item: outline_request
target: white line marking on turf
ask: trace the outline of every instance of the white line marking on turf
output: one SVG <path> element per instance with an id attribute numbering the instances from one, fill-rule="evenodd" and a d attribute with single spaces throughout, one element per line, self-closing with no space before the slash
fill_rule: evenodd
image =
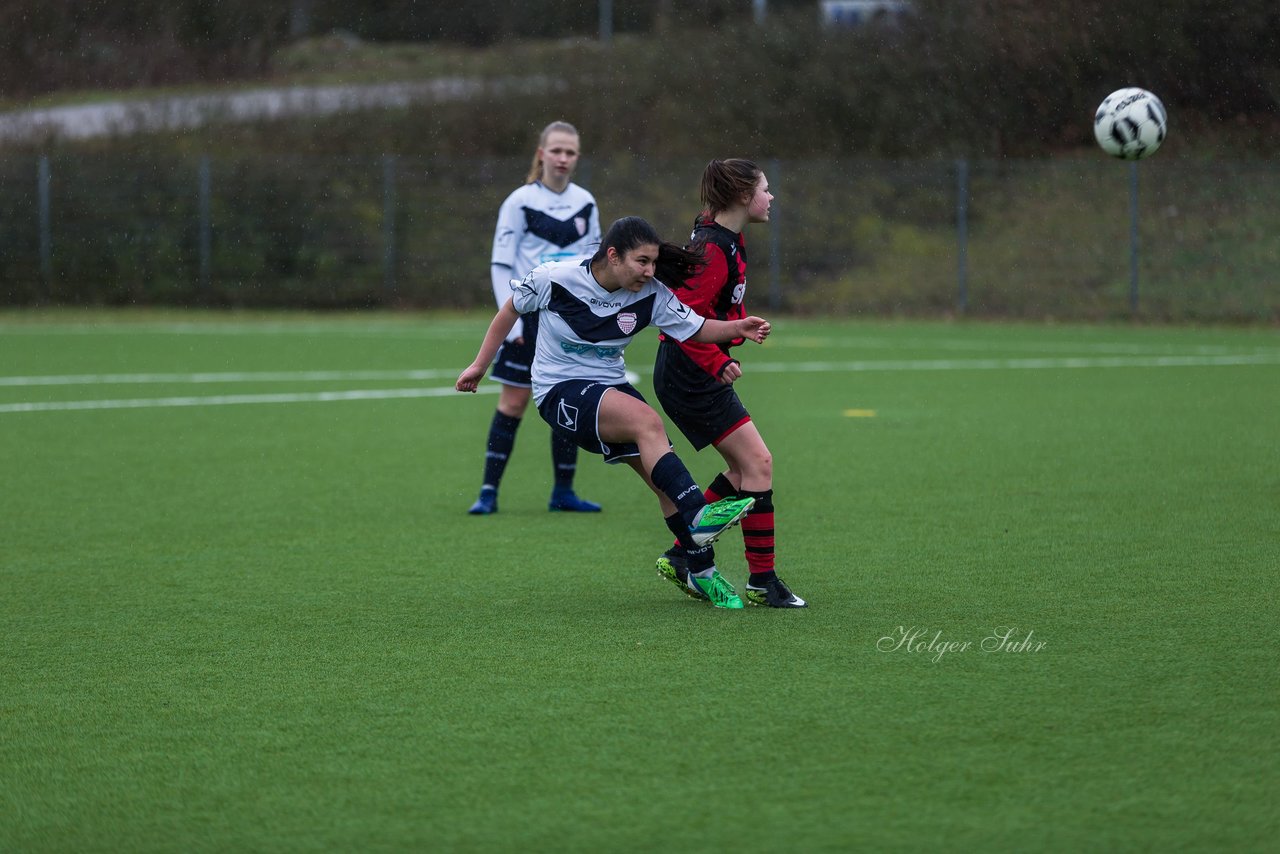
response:
<path id="1" fill-rule="evenodd" d="M 418 388 L 344 391 L 304 393 L 252 394 L 132 399 L 34 402 L 0 404 L 0 413 L 49 411 L 95 410 L 209 406 L 248 404 L 270 404 L 423 398 L 440 397 L 459 394 L 454 388 Z M 477 391 L 481 393 L 495 393 L 496 387 L 483 386 Z"/>
<path id="2" fill-rule="evenodd" d="M 1181 354 L 1220 355 L 1247 352 L 1257 354 L 1278 354 L 1280 349 L 1267 346 L 1249 346 L 1206 345 L 1184 346 L 1174 344 L 1092 341 L 1019 341 L 1015 340 L 989 341 L 943 338 L 888 338 L 854 335 L 839 338 L 829 337 L 809 337 L 798 335 L 779 340 L 770 340 L 766 346 L 787 349 L 894 349 L 946 350 L 975 352 L 1004 350 L 1053 354 L 1080 353 L 1115 355 L 1177 355 Z"/>
<path id="3" fill-rule="evenodd" d="M 436 380 L 456 377 L 458 373 L 445 370 L 369 370 L 361 371 L 236 372 L 116 374 L 96 374 L 0 377 L 0 386 L 96 385 L 103 384 L 189 384 L 212 383 L 351 381 L 382 380 Z"/>
<path id="4" fill-rule="evenodd" d="M 1089 357 L 985 359 L 944 359 L 777 363 L 748 363 L 744 370 L 773 373 L 908 371 L 1023 370 L 1102 368 L 1205 367 L 1220 366 L 1280 365 L 1280 355 L 1238 355 L 1208 356 Z"/>
<path id="5" fill-rule="evenodd" d="M 833 362 L 749 363 L 748 370 L 764 373 L 839 373 L 913 371 L 1024 370 L 1245 366 L 1280 365 L 1280 355 L 1181 355 L 1138 357 L 1103 357 L 899 360 Z M 252 394 L 109 400 L 0 403 L 0 413 L 133 408 L 322 402 L 436 397 L 456 394 L 452 387 L 298 393 Z M 298 374 L 245 374 L 246 379 L 260 379 L 265 376 L 297 379 L 303 376 L 327 379 L 351 378 L 352 373 L 405 376 L 430 373 L 443 376 L 455 376 L 455 371 L 413 372 L 305 372 Z M 485 385 L 478 390 L 485 393 L 497 392 L 496 386 Z M 119 375 L 124 376 L 185 376 L 181 375 Z M 193 375 L 187 377 L 232 375 Z"/>
<path id="6" fill-rule="evenodd" d="M 289 322 L 239 323 L 232 322 L 192 323 L 127 323 L 115 324 L 8 323 L 0 322 L 0 333 L 11 335 L 49 336 L 54 335 L 173 335 L 246 336 L 291 334 L 309 336 L 319 335 L 351 337 L 370 337 L 404 339 L 442 339 L 470 341 L 475 337 L 475 325 L 455 322 L 412 324 L 360 324 Z"/>

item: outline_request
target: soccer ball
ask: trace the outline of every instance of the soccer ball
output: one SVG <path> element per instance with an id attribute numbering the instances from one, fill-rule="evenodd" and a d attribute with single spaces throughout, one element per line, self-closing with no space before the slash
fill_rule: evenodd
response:
<path id="1" fill-rule="evenodd" d="M 1141 88 L 1131 87 L 1117 90 L 1106 97 L 1098 107 L 1094 122 L 1094 134 L 1101 148 L 1112 156 L 1127 160 L 1135 160 L 1147 157 L 1154 153 L 1165 139 L 1167 128 L 1167 115 L 1160 98 Z"/>

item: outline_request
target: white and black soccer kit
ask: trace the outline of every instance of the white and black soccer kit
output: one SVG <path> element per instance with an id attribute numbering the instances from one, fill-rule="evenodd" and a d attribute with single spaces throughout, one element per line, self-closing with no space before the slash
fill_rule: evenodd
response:
<path id="1" fill-rule="evenodd" d="M 491 280 L 498 308 L 511 296 L 511 279 L 520 280 L 540 264 L 593 254 L 600 241 L 601 232 L 598 209 L 593 194 L 573 182 L 560 192 L 552 191 L 539 181 L 522 186 L 511 193 L 501 206 L 495 231 L 491 261 Z M 530 369 L 537 330 L 537 315 L 533 314 L 516 323 L 496 358 L 491 379 L 511 385 L 530 387 Z M 524 344 L 516 345 L 515 338 L 524 337 Z"/>
<path id="2" fill-rule="evenodd" d="M 684 305 L 667 286 L 653 279 L 638 292 L 621 289 L 610 292 L 598 283 L 591 271 L 589 258 L 578 262 L 556 262 L 539 266 L 513 288 L 513 306 L 523 315 L 540 312 L 540 326 L 532 368 L 532 394 L 544 419 L 563 435 L 571 436 L 579 447 L 604 455 L 608 463 L 639 453 L 633 444 L 609 446 L 598 435 L 598 405 L 605 391 L 613 388 L 644 401 L 644 397 L 626 381 L 623 352 L 634 336 L 651 325 L 679 341 L 687 340 L 699 332 L 706 320 Z"/>

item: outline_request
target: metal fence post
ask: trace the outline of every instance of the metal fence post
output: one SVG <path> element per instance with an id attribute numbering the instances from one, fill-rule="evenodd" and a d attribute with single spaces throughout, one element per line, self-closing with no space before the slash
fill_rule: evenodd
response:
<path id="1" fill-rule="evenodd" d="M 779 310 L 782 302 L 780 277 L 781 235 L 779 211 L 780 206 L 775 203 L 771 206 L 770 217 L 770 269 L 769 302 L 770 310 L 775 312 Z M 777 157 L 769 160 L 769 168 L 772 175 L 771 181 L 776 185 L 780 179 L 780 165 Z"/>
<path id="2" fill-rule="evenodd" d="M 211 158 L 206 154 L 201 156 L 199 163 L 198 180 L 199 276 L 198 284 L 201 298 L 207 299 L 211 290 L 212 244 L 211 205 Z"/>
<path id="3" fill-rule="evenodd" d="M 1139 194 L 1138 165 L 1137 161 L 1130 161 L 1130 277 L 1129 300 L 1131 313 L 1136 315 L 1138 311 L 1139 297 L 1139 249 L 1138 210 Z"/>
<path id="4" fill-rule="evenodd" d="M 51 292 L 52 269 L 51 220 L 51 168 L 47 155 L 40 155 L 38 162 L 38 170 L 37 183 L 40 272 L 45 285 L 46 295 Z"/>
<path id="5" fill-rule="evenodd" d="M 599 0 L 599 41 L 606 45 L 612 43 L 613 27 L 613 13 L 612 0 Z"/>
<path id="6" fill-rule="evenodd" d="M 969 164 L 965 158 L 956 160 L 956 194 L 957 260 L 957 285 L 958 289 L 957 302 L 958 313 L 964 314 L 967 310 L 968 296 L 967 261 L 969 184 Z"/>
<path id="7" fill-rule="evenodd" d="M 396 160 L 394 155 L 386 154 L 383 158 L 383 190 L 384 288 L 387 294 L 393 294 L 396 287 L 395 269 L 396 265 L 396 235 L 395 224 L 396 202 Z"/>

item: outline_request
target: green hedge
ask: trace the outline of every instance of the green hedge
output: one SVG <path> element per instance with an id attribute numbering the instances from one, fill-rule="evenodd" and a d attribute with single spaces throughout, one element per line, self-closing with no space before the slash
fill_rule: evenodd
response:
<path id="1" fill-rule="evenodd" d="M 201 198 L 201 157 L 50 157 L 48 260 L 42 259 L 35 159 L 10 159 L 0 174 L 0 301 L 11 306 L 36 303 L 340 307 L 383 306 L 470 308 L 489 305 L 488 260 L 497 206 L 525 174 L 521 158 L 209 157 L 207 197 Z M 1099 318 L 1129 315 L 1129 166 L 1099 156 L 1051 161 L 976 160 L 968 165 L 967 242 L 960 244 L 956 162 L 819 158 L 762 160 L 776 195 L 773 224 L 748 230 L 754 304 L 803 313 L 939 314 L 959 311 L 960 253 L 964 249 L 968 313 L 995 316 Z M 1140 165 L 1140 316 L 1174 320 L 1274 320 L 1280 317 L 1277 282 L 1280 168 L 1268 163 L 1198 163 L 1157 157 Z M 625 155 L 584 160 L 579 177 L 597 195 L 604 224 L 621 215 L 644 215 L 673 240 L 685 239 L 698 205 L 695 191 L 704 160 Z"/>

